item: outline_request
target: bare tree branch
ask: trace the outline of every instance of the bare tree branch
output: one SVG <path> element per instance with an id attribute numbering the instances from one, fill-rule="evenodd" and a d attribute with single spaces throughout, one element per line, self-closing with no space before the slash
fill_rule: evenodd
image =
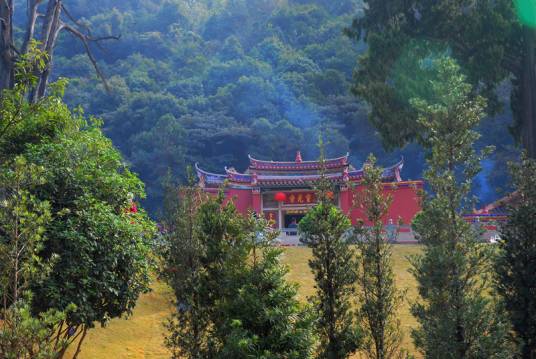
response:
<path id="1" fill-rule="evenodd" d="M 54 49 L 58 35 L 61 30 L 61 20 L 62 0 L 49 0 L 42 33 L 42 49 L 48 56 L 47 65 L 39 75 L 39 80 L 36 88 L 30 92 L 30 98 L 31 102 L 36 102 L 37 100 L 45 95 L 46 88 L 48 84 L 48 80 L 51 70 Z"/>
<path id="2" fill-rule="evenodd" d="M 69 20 L 79 27 L 85 29 L 86 33 L 85 35 L 88 40 L 94 42 L 98 46 L 101 51 L 105 52 L 107 50 L 101 46 L 99 42 L 106 40 L 119 40 L 121 35 L 113 35 L 97 37 L 93 37 L 90 27 L 82 23 L 73 16 L 64 4 L 62 6 L 63 11 Z"/>
<path id="3" fill-rule="evenodd" d="M 81 40 L 85 48 L 87 55 L 92 63 L 97 74 L 103 83 L 107 92 L 111 92 L 109 86 L 105 77 L 101 71 L 93 54 L 90 47 L 89 43 L 92 39 L 82 33 L 77 29 L 67 24 L 63 24 L 63 28 Z"/>
<path id="4" fill-rule="evenodd" d="M 13 26 L 14 0 L 0 0 L 0 90 L 14 87 L 14 79 L 15 65 L 18 58 L 29 51 L 30 43 L 35 39 L 41 41 L 40 50 L 47 54 L 46 65 L 43 69 L 35 67 L 34 73 L 38 80 L 36 85 L 29 90 L 28 97 L 31 103 L 37 102 L 45 93 L 52 68 L 53 60 L 53 53 L 61 30 L 67 30 L 81 41 L 90 60 L 105 88 L 108 93 L 110 89 L 103 73 L 99 67 L 92 51 L 92 43 L 102 51 L 107 50 L 100 45 L 102 41 L 120 39 L 120 36 L 111 35 L 103 36 L 94 36 L 89 26 L 82 21 L 76 19 L 63 4 L 63 0 L 26 0 L 27 23 L 24 30 L 20 52 L 15 46 Z M 42 23 L 37 20 L 43 18 Z M 40 12 L 42 7 L 44 13 Z"/>
<path id="5" fill-rule="evenodd" d="M 71 14 L 69 10 L 64 6 L 66 5 L 62 5 L 62 7 L 63 11 L 69 20 L 79 27 L 84 28 L 91 37 L 91 31 L 90 27 L 82 23 Z"/>

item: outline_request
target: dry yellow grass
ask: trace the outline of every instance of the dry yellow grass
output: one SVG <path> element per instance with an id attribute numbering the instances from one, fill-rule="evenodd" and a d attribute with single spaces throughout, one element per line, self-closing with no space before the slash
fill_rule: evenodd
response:
<path id="1" fill-rule="evenodd" d="M 402 329 L 405 335 L 402 347 L 408 350 L 415 355 L 415 350 L 410 337 L 410 330 L 417 324 L 415 319 L 410 313 L 409 308 L 410 302 L 416 298 L 417 292 L 413 276 L 408 272 L 409 264 L 407 257 L 419 252 L 419 245 L 395 245 L 393 249 L 393 257 L 394 271 L 396 275 L 396 284 L 398 288 L 407 290 L 406 299 L 400 309 L 399 315 L 402 325 Z M 314 279 L 308 266 L 308 260 L 311 255 L 310 249 L 300 247 L 287 248 L 283 261 L 290 267 L 289 280 L 300 284 L 299 298 L 305 301 L 307 297 L 314 293 Z"/>
<path id="2" fill-rule="evenodd" d="M 162 324 L 171 311 L 171 294 L 168 288 L 160 283 L 154 283 L 152 293 L 144 295 L 140 298 L 131 318 L 114 320 L 105 328 L 97 328 L 90 331 L 82 348 L 79 359 L 115 359 L 132 358 L 136 359 L 155 358 L 169 358 L 169 354 L 163 344 L 165 330 Z M 400 312 L 400 317 L 406 335 L 403 346 L 413 352 L 413 348 L 409 335 L 410 328 L 417 324 L 409 312 L 409 303 L 416 295 L 416 290 L 413 278 L 407 271 L 409 266 L 406 256 L 418 253 L 419 247 L 415 245 L 394 245 L 393 258 L 398 288 L 407 288 L 407 298 Z M 309 249 L 301 247 L 294 247 L 285 249 L 283 261 L 290 266 L 289 280 L 300 284 L 299 298 L 304 301 L 314 292 L 313 278 L 307 263 L 311 253 Z"/>
<path id="3" fill-rule="evenodd" d="M 97 327 L 89 331 L 82 347 L 82 351 L 79 356 L 80 359 L 114 359 L 133 358 L 137 359 L 146 358 L 169 358 L 169 354 L 163 343 L 165 331 L 163 323 L 171 311 L 171 292 L 167 286 L 158 282 L 153 284 L 153 291 L 140 297 L 133 314 L 129 319 L 116 319 L 111 321 L 106 328 Z"/>

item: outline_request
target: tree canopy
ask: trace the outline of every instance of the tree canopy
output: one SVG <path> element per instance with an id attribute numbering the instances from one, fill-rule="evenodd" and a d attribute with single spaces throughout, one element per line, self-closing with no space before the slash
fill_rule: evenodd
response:
<path id="1" fill-rule="evenodd" d="M 60 37 L 54 59 L 54 76 L 65 76 L 71 79 L 67 96 L 68 104 L 82 106 L 86 112 L 103 118 L 105 131 L 147 185 L 148 203 L 150 210 L 159 210 L 163 198 L 162 183 L 169 168 L 175 177 L 185 180 L 184 167 L 199 162 L 208 171 L 221 172 L 224 166 L 233 166 L 239 170 L 246 169 L 248 153 L 258 158 L 290 161 L 298 148 L 309 160 L 319 156 L 314 142 L 320 129 L 327 136 L 327 156 L 350 152 L 353 163 L 359 166 L 370 152 L 374 152 L 382 165 L 390 165 L 402 156 L 414 159 L 405 162 L 404 178 L 421 178 L 423 152 L 415 145 L 391 152 L 384 151 L 379 135 L 367 119 L 369 105 L 356 100 L 349 92 L 357 57 L 366 48 L 343 35 L 343 30 L 363 8 L 360 0 L 327 1 L 321 0 L 284 2 L 273 0 L 164 1 L 156 0 L 129 2 L 75 0 L 69 6 L 71 13 L 88 25 L 96 36 L 121 35 L 119 40 L 92 47 L 111 90 L 108 94 L 96 75 L 79 42 L 68 36 Z M 507 115 L 493 128 L 505 129 L 509 119 Z M 503 142 L 510 140 L 497 136 Z"/>

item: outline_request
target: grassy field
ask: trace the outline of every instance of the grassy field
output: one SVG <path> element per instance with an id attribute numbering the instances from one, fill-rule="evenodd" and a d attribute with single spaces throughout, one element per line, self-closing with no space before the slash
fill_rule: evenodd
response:
<path id="1" fill-rule="evenodd" d="M 123 319 L 114 320 L 105 328 L 97 328 L 90 331 L 83 346 L 79 358 L 83 359 L 162 358 L 170 358 L 163 344 L 164 330 L 162 323 L 171 311 L 171 294 L 168 288 L 160 283 L 154 283 L 152 292 L 141 297 L 135 309 L 132 317 L 127 320 Z M 409 334 L 409 329 L 417 323 L 409 312 L 409 303 L 416 295 L 416 290 L 413 278 L 408 272 L 408 266 L 407 255 L 418 253 L 419 247 L 415 245 L 394 245 L 394 262 L 397 284 L 401 288 L 407 289 L 407 298 L 400 312 L 400 317 L 403 324 L 403 329 L 406 335 L 403 347 L 413 351 Z M 314 289 L 313 277 L 309 270 L 307 262 L 310 256 L 310 250 L 302 247 L 294 247 L 285 249 L 283 261 L 290 266 L 289 280 L 300 284 L 300 299 L 305 301 L 307 297 L 313 293 Z"/>

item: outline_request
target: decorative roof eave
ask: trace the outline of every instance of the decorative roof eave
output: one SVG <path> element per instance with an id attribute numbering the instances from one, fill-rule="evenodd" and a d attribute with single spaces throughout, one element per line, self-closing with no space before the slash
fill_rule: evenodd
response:
<path id="1" fill-rule="evenodd" d="M 199 166 L 196 162 L 195 167 L 202 186 L 209 185 L 222 185 L 226 179 L 230 182 L 242 185 L 281 186 L 297 186 L 299 185 L 310 186 L 322 176 L 318 174 L 308 175 L 267 175 L 254 173 L 250 174 L 237 172 L 234 168 L 225 167 L 226 174 L 217 174 L 202 170 Z M 348 180 L 354 182 L 360 181 L 363 178 L 364 172 L 363 168 L 358 170 L 348 171 L 348 164 L 346 164 L 342 172 L 338 173 L 329 173 L 325 175 L 328 180 L 337 183 L 342 183 Z M 399 162 L 392 166 L 385 168 L 382 174 L 382 180 L 387 181 L 401 182 L 400 172 L 404 163 L 403 157 Z M 347 157 L 339 157 L 340 160 Z M 315 161 L 309 161 L 310 164 Z"/>
<path id="2" fill-rule="evenodd" d="M 317 161 L 275 161 L 259 160 L 254 158 L 250 155 L 248 155 L 250 162 L 250 168 L 260 170 L 313 170 L 321 168 L 321 164 Z M 326 159 L 324 162 L 324 167 L 328 169 L 344 167 L 349 165 L 348 161 L 349 153 L 345 154 L 347 155 L 336 158 L 330 159 Z"/>
<path id="3" fill-rule="evenodd" d="M 516 191 L 492 203 L 485 206 L 479 210 L 474 210 L 473 213 L 478 215 L 485 214 L 491 214 L 495 213 L 507 214 L 509 211 L 509 207 L 515 207 L 518 202 L 519 202 L 520 198 L 520 193 Z"/>
<path id="4" fill-rule="evenodd" d="M 198 163 L 195 163 L 195 169 L 201 185 L 204 186 L 207 184 L 212 185 L 222 185 L 227 178 L 227 175 L 223 174 L 218 174 L 209 172 L 204 170 L 200 168 Z"/>
<path id="5" fill-rule="evenodd" d="M 400 161 L 394 165 L 384 169 L 383 173 L 382 174 L 382 178 L 392 178 L 396 179 L 397 182 L 400 182 L 402 180 L 400 174 L 404 164 L 404 158 L 402 157 Z"/>
<path id="6" fill-rule="evenodd" d="M 314 187 L 315 179 L 303 179 L 299 178 L 291 179 L 286 179 L 280 178 L 278 179 L 265 179 L 258 182 L 261 187 Z M 328 178 L 328 181 L 332 183 L 342 183 L 342 175 L 337 177 Z"/>
<path id="7" fill-rule="evenodd" d="M 251 183 L 253 179 L 253 176 L 249 174 L 245 174 L 237 172 L 235 169 L 231 168 L 225 167 L 226 175 L 227 173 L 227 178 L 231 181 L 241 183 Z"/>
<path id="8" fill-rule="evenodd" d="M 384 169 L 382 173 L 382 180 L 387 180 L 391 179 L 397 182 L 401 182 L 402 180 L 400 174 L 404 164 L 404 160 L 402 157 L 399 162 L 391 166 Z M 362 167 L 361 169 L 348 172 L 349 179 L 353 181 L 358 181 L 362 179 L 364 175 L 364 170 Z"/>

